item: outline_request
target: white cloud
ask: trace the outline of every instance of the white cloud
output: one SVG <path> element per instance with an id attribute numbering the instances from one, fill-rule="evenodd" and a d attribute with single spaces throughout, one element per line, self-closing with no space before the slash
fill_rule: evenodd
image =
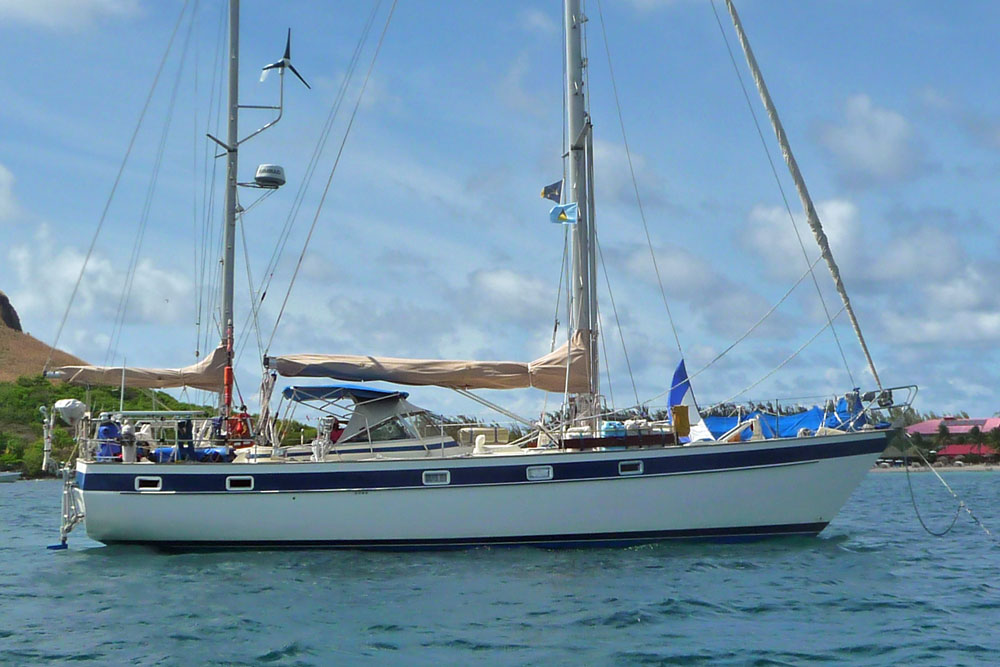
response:
<path id="1" fill-rule="evenodd" d="M 807 269 L 807 264 L 798 241 L 789 221 L 787 211 L 781 207 L 755 206 L 750 213 L 750 221 L 747 236 L 751 244 L 765 260 L 772 275 L 784 278 L 798 277 Z M 842 268 L 851 273 L 862 264 L 863 243 L 857 207 L 847 199 L 832 199 L 816 203 L 816 210 L 836 260 Z M 793 214 L 810 263 L 820 254 L 814 236 L 803 215 Z"/>
<path id="2" fill-rule="evenodd" d="M 1000 338 L 1000 312 L 966 311 L 955 309 L 929 309 L 918 312 L 884 312 L 882 318 L 887 334 L 887 342 L 895 344 L 988 344 Z"/>
<path id="3" fill-rule="evenodd" d="M 907 119 L 896 111 L 875 106 L 867 95 L 859 94 L 848 98 L 845 108 L 845 118 L 842 124 L 829 124 L 822 128 L 820 138 L 824 146 L 834 155 L 840 166 L 842 179 L 849 185 L 863 187 L 877 182 L 886 183 L 904 181 L 914 177 L 927 168 L 922 149 L 912 126 Z"/>
<path id="4" fill-rule="evenodd" d="M 525 81 L 527 75 L 532 69 L 533 65 L 531 57 L 525 52 L 521 52 L 513 61 L 506 71 L 498 80 L 495 87 L 498 97 L 510 108 L 540 116 L 544 114 L 544 105 L 541 97 L 537 94 L 528 91 Z"/>
<path id="5" fill-rule="evenodd" d="M 627 0 L 632 7 L 640 11 L 645 12 L 676 4 L 680 0 Z"/>
<path id="6" fill-rule="evenodd" d="M 940 91 L 931 86 L 927 86 L 918 91 L 918 99 L 924 106 L 932 110 L 939 111 L 952 111 L 955 106 L 953 101 Z"/>
<path id="7" fill-rule="evenodd" d="M 549 283 L 536 278 L 525 276 L 508 269 L 486 269 L 473 272 L 469 277 L 468 302 L 463 307 L 492 319 L 499 317 L 509 321 L 542 324 L 551 319 L 554 311 L 555 299 L 555 287 Z"/>
<path id="8" fill-rule="evenodd" d="M 702 320 L 708 330 L 729 337 L 741 334 L 771 306 L 761 296 L 715 271 L 712 264 L 676 246 L 656 247 L 657 266 L 672 310 L 680 303 L 685 304 L 693 316 Z M 647 249 L 635 249 L 623 253 L 605 247 L 604 254 L 613 272 L 615 262 L 621 262 L 627 273 L 651 286 L 657 285 L 656 275 Z M 770 336 L 781 333 L 781 315 L 774 315 L 757 330 L 757 335 Z M 658 310 L 662 306 L 658 294 L 656 304 L 650 306 Z M 680 312 L 673 312 L 675 318 L 681 317 Z"/>
<path id="9" fill-rule="evenodd" d="M 560 27 L 550 14 L 536 9 L 529 9 L 519 13 L 520 24 L 523 29 L 530 32 L 535 32 L 547 35 L 552 35 L 559 31 Z"/>
<path id="10" fill-rule="evenodd" d="M 0 221 L 8 220 L 14 217 L 19 210 L 19 207 L 13 191 L 14 181 L 14 177 L 11 171 L 2 164 L 0 164 Z"/>
<path id="11" fill-rule="evenodd" d="M 651 165 L 650 161 L 644 155 L 633 150 L 627 154 L 624 144 L 594 139 L 594 150 L 595 178 L 602 202 L 606 203 L 612 200 L 627 205 L 634 211 L 636 203 L 635 187 L 632 180 L 632 170 L 634 170 L 637 184 L 645 208 L 669 205 L 664 193 L 666 189 L 661 176 Z M 629 155 L 631 159 L 631 170 L 629 163 Z"/>
<path id="12" fill-rule="evenodd" d="M 12 246 L 7 254 L 18 284 L 10 289 L 10 296 L 20 313 L 27 313 L 31 319 L 48 320 L 61 317 L 83 265 L 84 254 L 72 248 L 51 251 L 54 242 L 46 225 L 42 225 L 32 244 Z M 126 322 L 164 324 L 175 323 L 187 316 L 193 317 L 192 285 L 184 275 L 161 268 L 148 259 L 140 260 L 135 274 Z M 98 317 L 113 322 L 118 310 L 125 275 L 123 266 L 96 252 L 88 263 L 70 315 L 76 318 Z"/>
<path id="13" fill-rule="evenodd" d="M 961 246 L 955 235 L 945 230 L 931 226 L 921 226 L 898 236 L 893 242 L 883 249 L 877 261 L 873 263 L 872 270 L 873 277 L 884 280 L 905 280 L 919 274 L 925 279 L 937 280 L 948 277 L 959 271 L 967 259 Z M 932 286 L 936 283 L 928 283 Z"/>
<path id="14" fill-rule="evenodd" d="M 0 19 L 53 29 L 77 29 L 89 26 L 103 19 L 134 16 L 139 10 L 139 0 L 0 0 Z"/>

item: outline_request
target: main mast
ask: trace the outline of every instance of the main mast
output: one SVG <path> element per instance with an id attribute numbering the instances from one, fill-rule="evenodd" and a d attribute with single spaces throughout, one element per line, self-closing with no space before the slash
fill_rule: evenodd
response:
<path id="1" fill-rule="evenodd" d="M 591 125 L 586 109 L 584 71 L 586 65 L 582 50 L 582 31 L 586 18 L 580 10 L 580 0 L 564 0 L 564 22 L 566 55 L 566 102 L 569 151 L 567 194 L 565 201 L 578 203 L 578 221 L 573 230 L 573 256 L 572 289 L 573 307 L 571 324 L 573 331 L 582 334 L 588 351 L 589 392 L 576 395 L 576 408 L 578 417 L 589 417 L 596 414 L 595 396 L 599 393 L 597 348 L 596 257 L 596 239 L 593 217 L 591 171 Z"/>
<path id="2" fill-rule="evenodd" d="M 232 363 L 234 307 L 234 265 L 237 198 L 238 129 L 239 23 L 239 0 L 229 0 L 229 55 L 228 128 L 226 145 L 227 159 L 227 169 L 225 199 L 225 219 L 223 243 L 224 251 L 222 262 L 222 275 L 221 325 L 223 333 L 223 343 L 228 351 L 223 396 L 223 407 L 227 417 L 231 410 L 233 379 Z"/>

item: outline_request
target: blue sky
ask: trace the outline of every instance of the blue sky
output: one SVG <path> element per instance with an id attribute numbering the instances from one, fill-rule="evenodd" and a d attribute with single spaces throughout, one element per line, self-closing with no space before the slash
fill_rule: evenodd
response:
<path id="1" fill-rule="evenodd" d="M 398 5 L 271 353 L 328 352 L 398 356 L 529 360 L 549 351 L 563 238 L 537 191 L 561 176 L 561 71 L 560 2 L 402 2 Z M 828 234 L 884 384 L 920 384 L 919 410 L 997 412 L 999 309 L 995 182 L 1000 176 L 1000 100 L 992 75 L 1000 8 L 995 2 L 749 0 L 737 5 Z M 707 0 L 632 0 L 604 3 L 604 18 L 638 184 L 689 371 L 699 369 L 746 330 L 791 287 L 807 268 Z M 182 3 L 174 0 L 0 0 L 0 124 L 0 281 L 32 335 L 51 342 Z M 166 366 L 192 364 L 196 351 L 205 142 L 221 4 L 200 0 L 171 113 L 169 103 L 194 3 L 190 3 L 59 346 L 91 361 Z M 259 67 L 280 57 L 287 26 L 293 30 L 293 60 L 314 90 L 288 82 L 284 120 L 241 150 L 241 181 L 262 161 L 285 165 L 290 184 L 246 214 L 245 231 L 255 281 L 269 260 L 371 4 L 244 1 L 241 85 L 244 103 L 272 104 L 276 82 L 258 83 Z M 596 129 L 598 231 L 640 400 L 665 390 L 679 356 L 656 284 L 625 159 L 596 3 L 589 2 L 590 99 Z M 815 334 L 826 321 L 814 287 L 807 278 L 763 326 L 694 382 L 701 403 L 723 400 L 760 379 Z M 832 395 L 852 386 L 832 336 L 824 331 L 804 352 L 748 393 L 755 400 Z M 359 88 L 355 83 L 334 128 L 262 309 L 262 337 L 269 335 Z M 109 344 L 157 150 L 168 116 L 170 123 L 130 301 L 117 345 Z M 603 278 L 600 293 L 615 404 L 635 402 Z M 444 390 L 413 389 L 414 401 L 447 412 L 479 413 L 482 409 Z M 858 344 L 842 315 L 836 327 L 855 382 L 871 386 Z M 768 128 L 766 140 L 811 256 L 818 255 Z M 542 409 L 542 393 L 488 394 L 528 415 Z M 238 376 L 245 395 L 255 391 L 257 350 L 252 335 Z M 246 314 L 247 279 L 239 249 L 237 309 Z M 822 264 L 816 272 L 831 312 L 840 308 Z M 260 112 L 243 112 L 241 135 L 259 125 Z M 219 229 L 219 190 L 211 230 Z"/>

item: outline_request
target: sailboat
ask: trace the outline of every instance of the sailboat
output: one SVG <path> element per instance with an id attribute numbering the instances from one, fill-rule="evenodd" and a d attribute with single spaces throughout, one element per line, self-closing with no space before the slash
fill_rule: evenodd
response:
<path id="1" fill-rule="evenodd" d="M 789 434 L 762 434 L 759 416 L 739 421 L 727 434 L 713 438 L 686 404 L 676 403 L 666 421 L 638 416 L 625 424 L 611 419 L 604 406 L 598 373 L 597 261 L 593 175 L 593 130 L 583 97 L 587 91 L 581 33 L 585 19 L 578 0 L 564 1 L 566 122 L 569 141 L 567 177 L 562 201 L 552 213 L 572 225 L 572 327 L 565 344 L 531 362 L 415 359 L 313 353 L 268 355 L 262 391 L 262 415 L 253 435 L 252 451 L 232 460 L 200 461 L 196 453 L 208 443 L 232 447 L 233 237 L 237 157 L 238 0 L 231 0 L 229 125 L 228 162 L 222 319 L 229 325 L 219 350 L 202 364 L 184 369 L 62 368 L 67 381 L 155 387 L 202 386 L 222 392 L 222 414 L 214 419 L 182 414 L 124 414 L 172 441 L 177 457 L 155 462 L 97 455 L 100 445 L 112 440 L 136 447 L 89 415 L 74 422 L 81 453 L 64 482 L 62 545 L 73 526 L 83 521 L 89 537 L 107 544 L 142 544 L 165 548 L 417 548 L 492 545 L 624 545 L 671 539 L 817 535 L 829 524 L 885 447 L 891 424 L 879 415 L 907 403 L 913 395 L 880 385 L 872 392 L 850 392 L 844 399 L 846 417 Z M 490 444 L 479 434 L 472 448 L 448 448 L 446 436 L 412 456 L 376 448 L 379 433 L 404 431 L 421 443 L 428 433 L 413 428 L 405 392 L 372 388 L 370 381 L 451 388 L 474 398 L 473 390 L 530 388 L 566 395 L 566 409 L 558 420 L 530 424 L 530 433 L 511 442 Z M 350 457 L 337 450 L 332 425 L 294 456 L 279 446 L 269 399 L 278 378 L 320 378 L 338 383 L 320 387 L 289 387 L 288 400 L 321 400 L 346 397 L 358 403 L 380 403 L 347 426 L 361 448 Z M 726 1 L 773 122 L 778 122 L 730 0 Z M 825 258 L 836 268 L 810 201 L 805 207 Z M 684 374 L 670 387 L 683 395 L 688 378 Z"/>

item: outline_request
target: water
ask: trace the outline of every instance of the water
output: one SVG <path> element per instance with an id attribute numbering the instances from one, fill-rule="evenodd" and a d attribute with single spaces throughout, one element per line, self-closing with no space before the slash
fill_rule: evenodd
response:
<path id="1" fill-rule="evenodd" d="M 993 662 L 1000 648 L 999 548 L 963 513 L 953 533 L 940 540 L 924 533 L 912 513 L 904 474 L 872 473 L 820 539 L 793 538 L 741 544 L 673 543 L 626 549 L 546 550 L 530 548 L 404 553 L 311 551 L 166 554 L 135 547 L 104 547 L 75 532 L 68 551 L 50 552 L 43 547 L 57 541 L 59 485 L 49 481 L 0 485 L 0 662 L 15 664 L 69 660 L 121 664 L 459 664 L 481 659 L 489 664 L 799 664 L 812 661 L 875 664 L 976 664 Z M 948 473 L 946 479 L 988 526 L 1000 529 L 1000 472 Z M 912 476 L 925 519 L 936 529 L 948 525 L 955 505 L 931 475 Z"/>

